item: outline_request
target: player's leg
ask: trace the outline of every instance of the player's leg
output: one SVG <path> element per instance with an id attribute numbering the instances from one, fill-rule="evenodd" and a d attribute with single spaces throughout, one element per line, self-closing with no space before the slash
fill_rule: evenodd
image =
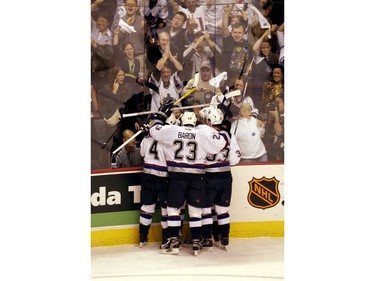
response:
<path id="1" fill-rule="evenodd" d="M 160 189 L 158 193 L 158 199 L 161 210 L 161 220 L 160 220 L 162 231 L 162 243 L 160 244 L 164 244 L 167 242 L 168 234 L 168 223 L 167 204 L 167 198 L 169 182 L 165 182 L 160 185 Z"/>
<path id="2" fill-rule="evenodd" d="M 213 205 L 212 212 L 212 217 L 213 221 L 212 228 L 212 236 L 214 240 L 214 244 L 219 243 L 220 239 L 220 235 L 218 226 L 217 217 L 217 215 L 214 207 Z"/>
<path id="3" fill-rule="evenodd" d="M 141 185 L 142 185 L 141 194 L 141 202 L 142 204 L 140 212 L 139 225 L 139 246 L 142 247 L 146 243 L 148 239 L 148 235 L 156 205 L 156 196 L 152 190 L 153 188 L 153 183 L 150 179 L 148 175 L 143 175 Z"/>
<path id="4" fill-rule="evenodd" d="M 215 211 L 217 215 L 218 231 L 220 236 L 221 244 L 226 250 L 229 243 L 230 223 L 230 219 L 229 208 L 231 199 L 232 187 L 232 177 L 229 178 L 221 179 L 221 189 L 218 193 L 218 195 L 214 202 Z"/>
<path id="5" fill-rule="evenodd" d="M 186 200 L 183 204 L 183 205 L 180 209 L 180 213 L 181 225 L 179 234 L 180 244 L 181 244 L 183 240 L 183 236 L 184 220 L 186 212 Z"/>
<path id="6" fill-rule="evenodd" d="M 224 246 L 226 250 L 229 243 L 230 222 L 229 207 L 230 206 L 223 206 L 215 205 L 215 209 L 217 213 L 217 218 L 218 228 L 220 236 L 221 244 L 223 246 Z"/>
<path id="7" fill-rule="evenodd" d="M 202 217 L 202 242 L 201 242 L 203 249 L 208 249 L 206 250 L 212 251 L 212 245 L 213 247 L 212 238 L 212 227 L 213 223 L 212 210 L 213 203 L 216 196 L 215 184 L 215 180 L 209 179 L 208 178 L 206 182 L 205 203 L 205 207 L 203 208 Z"/>
<path id="8" fill-rule="evenodd" d="M 156 204 L 148 205 L 143 204 L 141 208 L 139 226 L 139 246 L 142 247 L 148 240 L 148 235 L 149 231 L 152 221 L 153 215 L 155 211 Z"/>
<path id="9" fill-rule="evenodd" d="M 180 180 L 173 180 L 171 179 L 168 191 L 167 202 L 167 212 L 168 218 L 167 222 L 168 226 L 168 239 L 166 243 L 161 246 L 161 253 L 166 254 L 179 254 L 179 232 L 181 228 L 180 208 L 181 208 L 185 201 L 185 197 L 186 189 L 188 183 L 184 181 Z"/>
<path id="10" fill-rule="evenodd" d="M 203 175 L 200 180 L 191 181 L 188 190 L 187 199 L 189 218 L 189 224 L 190 232 L 192 240 L 192 247 L 194 255 L 197 255 L 200 251 L 202 247 L 201 243 L 202 231 L 202 212 L 205 202 L 205 178 Z"/>

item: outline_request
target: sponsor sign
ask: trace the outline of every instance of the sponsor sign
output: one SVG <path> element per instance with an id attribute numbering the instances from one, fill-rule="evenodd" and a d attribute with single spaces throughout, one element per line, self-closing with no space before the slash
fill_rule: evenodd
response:
<path id="1" fill-rule="evenodd" d="M 100 174 L 91 176 L 91 214 L 100 213 L 139 210 L 141 206 L 140 202 L 141 182 L 141 171 L 134 171 L 130 172 L 111 174 Z"/>

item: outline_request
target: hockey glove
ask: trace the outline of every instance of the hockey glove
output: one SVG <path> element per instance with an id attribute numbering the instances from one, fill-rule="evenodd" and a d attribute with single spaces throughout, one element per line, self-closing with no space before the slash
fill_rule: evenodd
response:
<path id="1" fill-rule="evenodd" d="M 150 128 L 158 124 L 163 125 L 165 122 L 167 118 L 164 112 L 158 112 L 153 114 L 152 114 L 150 118 L 141 126 L 141 131 L 142 129 L 145 133 L 149 133 Z"/>
<path id="2" fill-rule="evenodd" d="M 174 107 L 174 103 L 173 100 L 169 100 L 165 105 L 161 106 L 158 110 L 159 112 L 167 114 L 166 115 L 166 119 L 171 111 L 171 108 Z"/>
<path id="3" fill-rule="evenodd" d="M 160 124 L 164 124 L 166 120 L 168 117 L 168 115 L 163 112 L 157 112 L 153 114 L 152 114 L 148 121 L 149 121 L 148 123 L 152 125 L 154 125 L 156 123 Z"/>
<path id="4" fill-rule="evenodd" d="M 144 123 L 141 127 L 140 129 L 147 134 L 148 134 L 151 126 L 147 123 Z"/>

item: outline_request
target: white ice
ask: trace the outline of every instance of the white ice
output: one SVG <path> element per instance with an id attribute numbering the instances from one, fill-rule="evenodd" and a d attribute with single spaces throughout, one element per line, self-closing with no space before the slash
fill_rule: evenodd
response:
<path id="1" fill-rule="evenodd" d="M 122 280 L 131 281 L 149 280 L 154 281 L 182 281 L 191 280 L 195 281 L 206 280 L 224 281 L 235 280 L 264 281 L 271 281 L 284 280 L 284 238 L 279 238 L 263 237 L 259 238 L 242 238 L 230 239 L 228 251 L 215 247 L 212 252 L 204 251 L 195 257 L 189 248 L 183 247 L 178 255 L 167 255 L 159 253 L 159 243 L 150 243 L 140 248 L 137 244 L 102 247 L 92 247 L 91 252 L 91 276 L 94 281 L 118 281 Z"/>

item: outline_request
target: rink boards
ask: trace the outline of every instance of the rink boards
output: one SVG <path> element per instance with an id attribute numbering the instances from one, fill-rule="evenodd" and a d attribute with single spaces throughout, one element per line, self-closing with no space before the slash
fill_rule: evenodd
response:
<path id="1" fill-rule="evenodd" d="M 268 164 L 266 165 L 239 165 L 232 167 L 233 185 L 232 197 L 230 209 L 230 216 L 231 224 L 230 237 L 234 238 L 247 237 L 284 237 L 284 164 L 280 163 Z M 91 175 L 91 246 L 102 246 L 138 243 L 138 230 L 140 202 L 140 184 L 142 170 L 137 168 L 123 169 L 97 171 Z M 149 242 L 161 241 L 160 215 L 160 209 L 158 208 L 154 216 L 149 235 Z M 184 236 L 188 238 L 188 228 L 186 220 L 183 228 Z"/>

